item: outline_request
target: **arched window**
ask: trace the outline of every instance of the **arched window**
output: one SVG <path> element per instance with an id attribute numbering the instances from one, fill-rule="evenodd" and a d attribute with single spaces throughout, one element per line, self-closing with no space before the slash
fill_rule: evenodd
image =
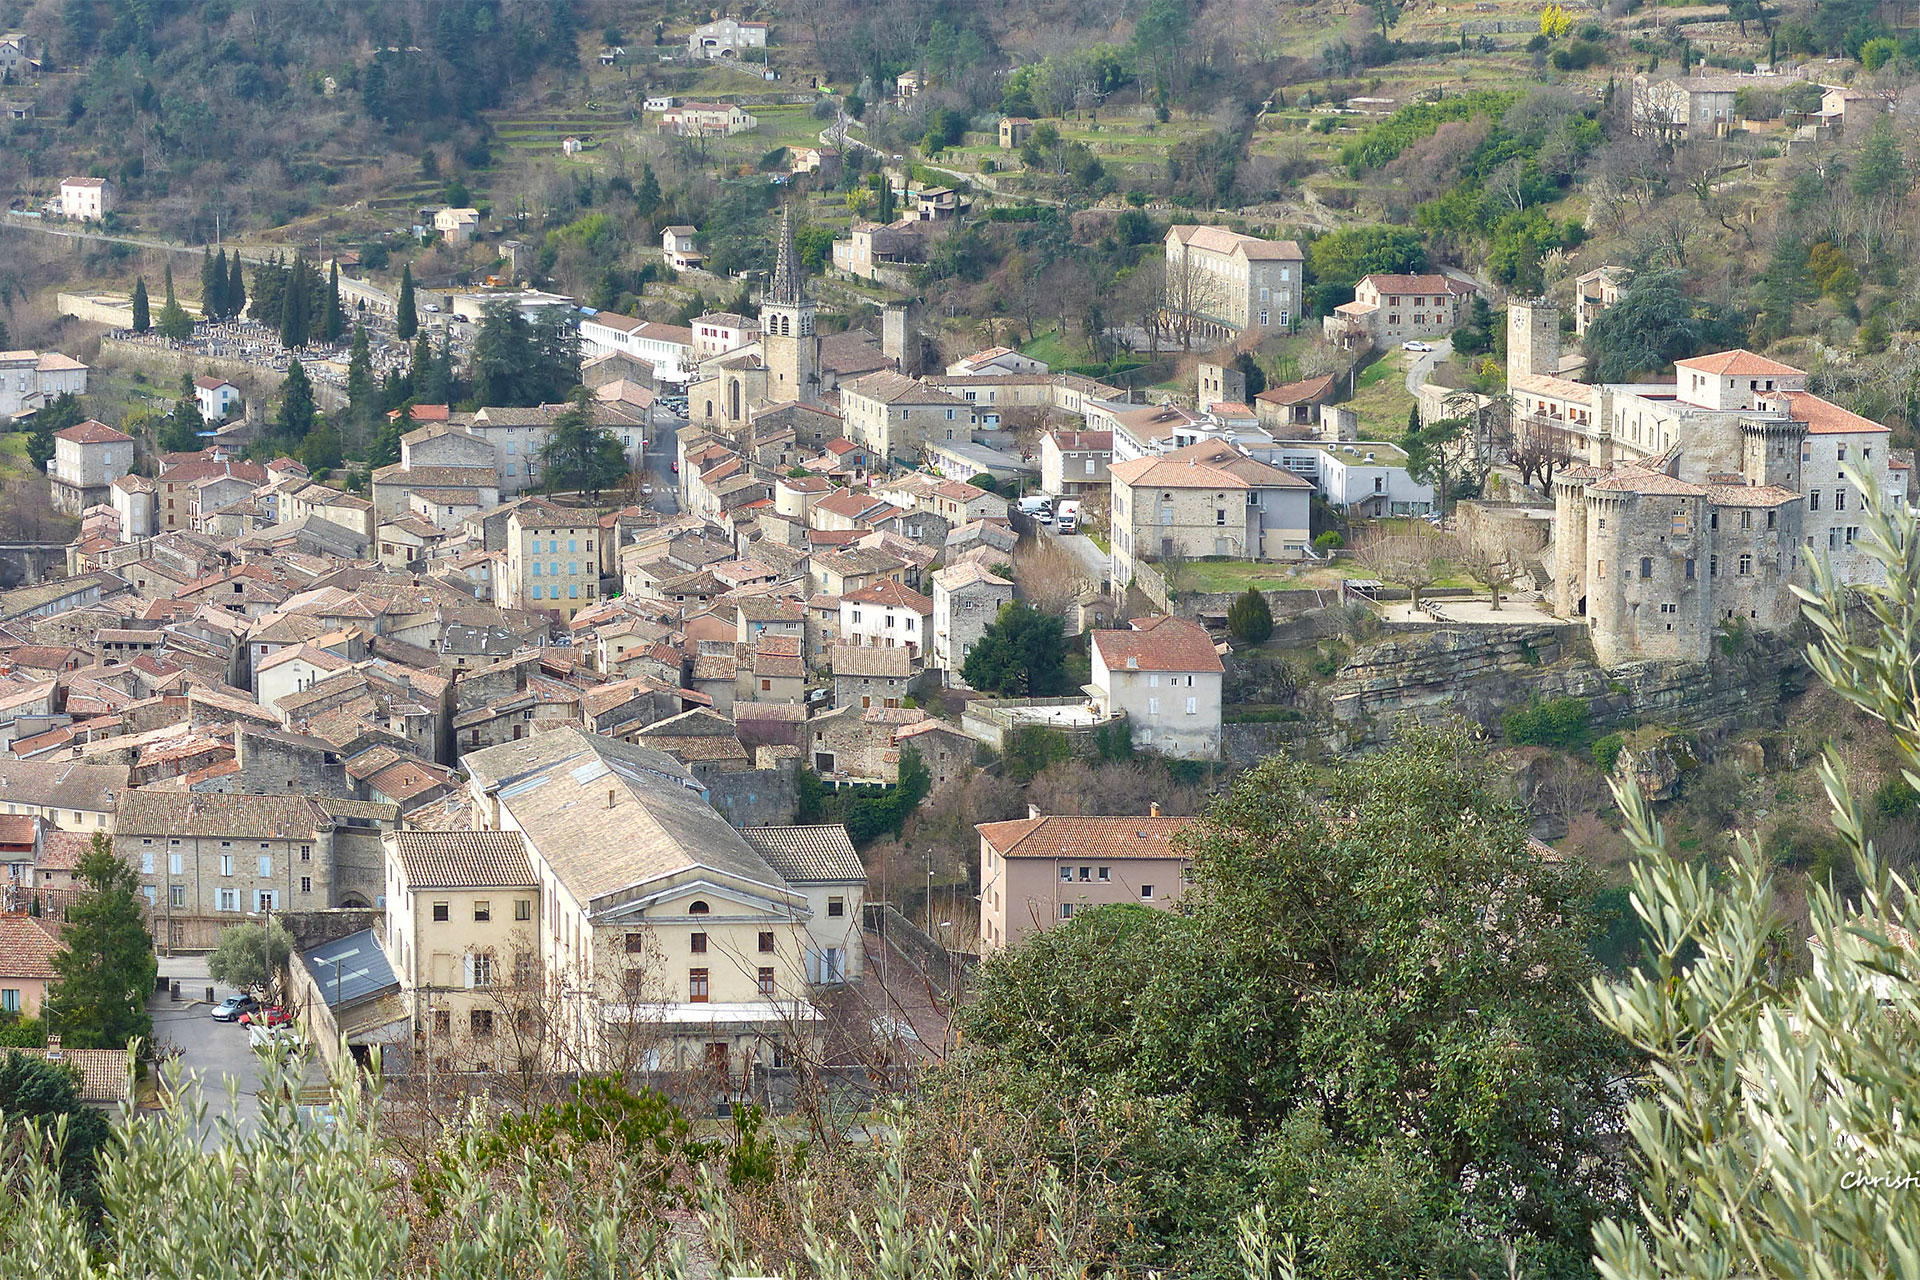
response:
<path id="1" fill-rule="evenodd" d="M 710 910 L 709 904 L 703 900 L 696 900 L 689 906 L 689 914 L 698 915 L 705 915 L 709 914 Z"/>

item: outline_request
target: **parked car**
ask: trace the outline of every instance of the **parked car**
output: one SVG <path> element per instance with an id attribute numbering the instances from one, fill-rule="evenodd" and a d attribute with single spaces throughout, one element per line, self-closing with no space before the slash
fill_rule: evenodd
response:
<path id="1" fill-rule="evenodd" d="M 670 471 L 674 474 L 679 474 L 680 469 L 676 460 L 675 462 L 670 463 Z"/>
<path id="2" fill-rule="evenodd" d="M 238 1020 L 242 1025 L 260 1025 L 270 1028 L 285 1025 L 291 1022 L 291 1015 L 282 1006 L 270 1006 L 241 1014 Z"/>
<path id="3" fill-rule="evenodd" d="M 255 998 L 245 995 L 230 996 L 212 1009 L 211 1016 L 215 1021 L 234 1022 L 244 1015 L 258 1011 L 261 1007 Z"/>
<path id="4" fill-rule="evenodd" d="M 1421 341 L 1414 340 L 1403 343 L 1403 349 L 1410 352 L 1423 353 L 1431 352 L 1435 349 L 1431 344 Z"/>
<path id="5" fill-rule="evenodd" d="M 291 1024 L 269 1027 L 254 1024 L 247 1027 L 250 1047 L 258 1051 L 275 1044 L 283 1044 L 297 1048 L 305 1043 L 305 1038 L 298 1027 Z"/>

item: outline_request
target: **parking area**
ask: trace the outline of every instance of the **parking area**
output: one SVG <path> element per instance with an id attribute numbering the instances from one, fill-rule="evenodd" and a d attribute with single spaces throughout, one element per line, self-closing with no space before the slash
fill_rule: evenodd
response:
<path id="1" fill-rule="evenodd" d="M 199 1084 L 208 1108 L 199 1132 L 203 1143 L 217 1133 L 216 1120 L 229 1113 L 243 1129 L 259 1115 L 258 1091 L 261 1084 L 260 1057 L 250 1048 L 248 1029 L 236 1023 L 215 1022 L 210 1016 L 212 1005 L 206 998 L 211 986 L 215 1003 L 237 993 L 232 989 L 214 984 L 207 974 L 205 956 L 161 957 L 160 975 L 179 983 L 180 998 L 176 1003 L 169 994 L 158 994 L 149 1001 L 157 1047 L 178 1049 L 183 1067 Z M 237 1096 L 229 1094 L 228 1079 L 237 1083 Z"/>

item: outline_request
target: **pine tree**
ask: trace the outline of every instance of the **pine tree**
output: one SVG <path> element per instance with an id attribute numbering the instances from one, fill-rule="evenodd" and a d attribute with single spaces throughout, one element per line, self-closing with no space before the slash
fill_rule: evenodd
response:
<path id="1" fill-rule="evenodd" d="M 223 248 L 220 259 L 215 260 L 210 247 L 203 250 L 203 260 L 201 270 L 201 307 L 203 318 L 210 322 L 222 319 L 224 314 L 224 296 L 227 278 Z"/>
<path id="2" fill-rule="evenodd" d="M 338 433 L 326 417 L 320 416 L 315 422 L 300 445 L 299 452 L 300 459 L 315 474 L 339 467 L 343 457 L 342 445 Z"/>
<path id="3" fill-rule="evenodd" d="M 61 950 L 52 958 L 56 975 L 45 1013 L 50 1025 L 59 1031 L 67 1048 L 122 1048 L 134 1037 L 151 1038 L 152 1025 L 145 1002 L 153 990 L 157 964 L 136 877 L 131 865 L 114 855 L 108 836 L 97 833 L 76 870 L 85 887 L 67 909 Z"/>
<path id="4" fill-rule="evenodd" d="M 642 218 L 649 218 L 660 208 L 662 201 L 662 194 L 660 186 L 650 164 L 643 164 L 642 176 L 633 196 L 637 211 Z"/>
<path id="5" fill-rule="evenodd" d="M 132 330 L 136 333 L 147 333 L 151 326 L 150 305 L 144 277 L 137 279 L 132 298 Z"/>
<path id="6" fill-rule="evenodd" d="M 409 263 L 403 266 L 403 272 L 397 304 L 395 333 L 400 340 L 411 339 L 416 333 L 418 325 L 415 309 L 414 286 Z"/>
<path id="7" fill-rule="evenodd" d="M 296 359 L 290 362 L 286 379 L 282 385 L 280 404 L 274 420 L 275 434 L 288 443 L 302 441 L 312 426 L 316 410 L 312 386 L 301 362 Z"/>
<path id="8" fill-rule="evenodd" d="M 449 404 L 453 397 L 454 368 L 451 347 L 451 333 L 443 329 L 440 345 L 432 363 L 427 398 L 422 402 L 434 404 Z"/>
<path id="9" fill-rule="evenodd" d="M 237 319 L 245 308 L 247 299 L 240 254 L 237 249 L 231 260 L 228 287 L 224 297 L 226 311 L 228 319 Z"/>
<path id="10" fill-rule="evenodd" d="M 330 277 L 325 302 L 322 335 L 327 344 L 337 343 L 345 330 L 345 319 L 340 300 L 338 263 L 336 259 L 331 265 Z"/>

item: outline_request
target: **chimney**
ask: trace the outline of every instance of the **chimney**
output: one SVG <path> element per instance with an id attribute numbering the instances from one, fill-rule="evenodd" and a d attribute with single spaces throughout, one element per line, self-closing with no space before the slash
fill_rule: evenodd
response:
<path id="1" fill-rule="evenodd" d="M 1029 819 L 1037 819 L 1043 816 L 1039 808 L 1036 804 L 1029 803 L 1027 815 Z"/>
<path id="2" fill-rule="evenodd" d="M 1160 804 L 1156 801 L 1150 803 L 1150 816 L 1154 818 L 1162 817 Z"/>

